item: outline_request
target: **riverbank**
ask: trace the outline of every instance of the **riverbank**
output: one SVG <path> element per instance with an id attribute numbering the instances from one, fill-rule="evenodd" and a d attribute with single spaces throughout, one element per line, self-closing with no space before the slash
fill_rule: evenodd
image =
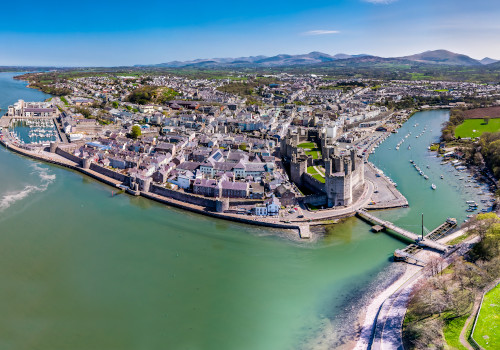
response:
<path id="1" fill-rule="evenodd" d="M 372 209 L 384 209 L 400 207 L 404 207 L 408 205 L 406 198 L 398 191 L 390 181 L 383 176 L 376 177 L 379 171 L 371 164 L 366 167 L 366 183 L 362 192 L 354 203 L 347 207 L 326 209 L 317 211 L 306 211 L 301 205 L 302 218 L 298 217 L 291 220 L 286 220 L 275 217 L 250 216 L 233 213 L 213 211 L 217 203 L 215 199 L 206 199 L 178 192 L 177 199 L 157 192 L 162 188 L 152 185 L 150 189 L 132 190 L 125 185 L 126 176 L 107 169 L 97 166 L 85 164 L 85 160 L 74 156 L 67 152 L 56 148 L 50 152 L 35 147 L 31 148 L 27 146 L 19 145 L 9 139 L 9 134 L 5 131 L 0 142 L 3 146 L 15 152 L 34 159 L 66 167 L 79 172 L 114 187 L 125 188 L 131 195 L 136 195 L 181 209 L 216 218 L 247 224 L 282 229 L 293 230 L 298 233 L 299 238 L 315 241 L 319 237 L 310 231 L 310 226 L 327 224 L 332 220 L 336 220 L 356 215 L 357 210 L 367 208 Z M 207 201 L 211 202 L 210 208 L 200 203 Z M 373 198 L 377 199 L 377 205 L 371 208 L 369 204 L 374 204 Z M 385 200 L 379 200 L 382 196 Z"/>
<path id="2" fill-rule="evenodd" d="M 303 232 L 304 238 L 310 238 L 314 240 L 318 237 L 312 237 L 307 224 L 291 224 L 275 222 L 253 219 L 249 219 L 240 215 L 227 213 L 218 213 L 209 211 L 204 207 L 180 201 L 175 199 L 162 196 L 146 191 L 140 191 L 139 195 L 146 198 L 165 204 L 199 214 L 209 216 L 220 219 L 232 221 L 247 224 L 282 229 L 294 230 L 298 231 L 299 235 Z M 92 170 L 83 168 L 77 163 L 61 156 L 57 154 L 50 153 L 45 151 L 30 151 L 14 145 L 0 138 L 0 144 L 6 148 L 19 154 L 41 161 L 65 167 L 77 171 L 113 187 L 119 187 L 122 182 Z"/>
<path id="3" fill-rule="evenodd" d="M 402 338 L 401 334 L 403 322 L 406 312 L 407 304 L 411 295 L 412 290 L 418 281 L 425 277 L 425 266 L 406 264 L 406 270 L 400 278 L 376 296 L 373 300 L 366 308 L 366 312 L 360 318 L 362 327 L 354 349 L 359 350 L 366 349 L 370 347 L 379 349 L 388 348 L 402 348 Z M 478 241 L 478 237 L 471 236 L 457 247 L 453 252 L 446 256 L 442 268 L 445 269 L 453 260 L 455 256 L 462 256 Z M 431 251 L 423 250 L 416 254 L 418 258 L 425 261 L 429 261 L 441 255 Z M 446 243 L 454 238 L 455 234 L 439 239 L 439 243 Z M 457 235 L 463 234 L 465 229 L 457 230 Z"/>

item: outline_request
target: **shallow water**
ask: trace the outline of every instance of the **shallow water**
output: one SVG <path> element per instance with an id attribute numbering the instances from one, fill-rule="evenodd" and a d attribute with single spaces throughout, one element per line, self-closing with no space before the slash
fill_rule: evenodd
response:
<path id="1" fill-rule="evenodd" d="M 372 234 L 367 224 L 353 217 L 334 226 L 324 238 L 315 243 L 298 242 L 288 237 L 289 233 L 222 221 L 167 207 L 147 200 L 126 195 L 111 196 L 112 188 L 63 168 L 40 163 L 0 149 L 0 306 L 0 348 L 78 349 L 253 349 L 274 350 L 337 346 L 348 340 L 345 336 L 351 334 L 361 306 L 370 301 L 371 295 L 398 276 L 402 266 L 389 262 L 394 250 L 406 245 L 387 234 Z M 448 174 L 436 158 L 426 152 L 427 144 L 439 134 L 438 125 L 447 118 L 446 111 L 419 113 L 371 157 L 372 161 L 393 177 L 410 202 L 410 208 L 377 213 L 409 229 L 419 230 L 420 214 L 424 210 L 426 226 L 431 229 L 438 225 L 448 216 L 463 217 L 463 204 L 470 194 L 454 187 L 460 185 L 454 177 L 441 182 L 437 177 L 441 172 Z M 1 73 L 0 78 L 0 108 L 5 108 L 19 98 L 42 101 L 47 96 L 35 90 L 25 88 L 25 83 L 12 80 L 13 73 Z M 420 139 L 411 138 L 412 150 L 388 151 L 415 122 L 432 125 L 433 130 Z M 424 170 L 439 187 L 435 192 L 429 188 L 431 180 L 425 181 L 410 166 L 409 157 L 423 166 L 430 164 L 430 170 Z"/>
<path id="2" fill-rule="evenodd" d="M 392 252 L 404 244 L 386 235 L 372 235 L 365 223 L 353 218 L 336 227 L 328 237 L 316 243 L 297 242 L 288 238 L 286 233 L 221 221 L 166 207 L 150 201 L 125 195 L 111 196 L 111 188 L 63 168 L 39 163 L 0 148 L 0 276 L 2 283 L 0 290 L 1 329 L 0 344 L 1 348 L 82 349 L 148 349 L 157 348 L 180 349 L 292 349 L 304 346 L 304 339 L 314 338 L 327 324 L 334 331 L 327 336 L 333 340 L 341 334 L 340 319 L 357 314 L 356 303 L 368 284 L 387 269 Z M 19 98 L 42 101 L 47 95 L 24 87 L 25 83 L 11 80 L 13 73 L 0 74 L 0 107 L 5 108 Z"/>

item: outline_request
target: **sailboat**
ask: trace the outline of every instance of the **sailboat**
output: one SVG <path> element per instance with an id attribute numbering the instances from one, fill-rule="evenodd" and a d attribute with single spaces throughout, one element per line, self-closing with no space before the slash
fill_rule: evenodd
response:
<path id="1" fill-rule="evenodd" d="M 436 190 L 436 186 L 437 185 L 433 184 L 431 185 L 431 189 Z"/>

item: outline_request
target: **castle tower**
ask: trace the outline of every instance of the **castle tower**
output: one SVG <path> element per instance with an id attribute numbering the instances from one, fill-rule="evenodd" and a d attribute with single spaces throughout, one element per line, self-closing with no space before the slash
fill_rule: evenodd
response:
<path id="1" fill-rule="evenodd" d="M 307 167 L 307 161 L 302 159 L 298 159 L 296 154 L 293 154 L 291 163 L 290 164 L 290 174 L 292 182 L 293 182 L 298 186 L 302 186 L 303 182 L 302 177 L 302 175 L 306 173 Z"/>
<path id="2" fill-rule="evenodd" d="M 324 160 L 325 173 L 325 177 L 327 177 L 331 176 L 332 172 L 332 160 L 329 158 L 328 158 Z"/>

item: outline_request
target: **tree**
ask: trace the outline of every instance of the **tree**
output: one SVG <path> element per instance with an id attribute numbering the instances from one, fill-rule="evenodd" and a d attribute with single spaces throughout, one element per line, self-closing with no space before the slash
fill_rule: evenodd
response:
<path id="1" fill-rule="evenodd" d="M 119 104 L 117 101 L 113 101 L 112 104 L 112 105 L 114 108 L 118 108 Z"/>
<path id="2" fill-rule="evenodd" d="M 242 143 L 239 145 L 239 149 L 243 151 L 246 151 L 247 149 L 247 145 L 246 143 Z"/>
<path id="3" fill-rule="evenodd" d="M 131 132 L 130 134 L 133 139 L 136 139 L 141 136 L 141 129 L 138 125 L 134 125 L 131 130 Z"/>

